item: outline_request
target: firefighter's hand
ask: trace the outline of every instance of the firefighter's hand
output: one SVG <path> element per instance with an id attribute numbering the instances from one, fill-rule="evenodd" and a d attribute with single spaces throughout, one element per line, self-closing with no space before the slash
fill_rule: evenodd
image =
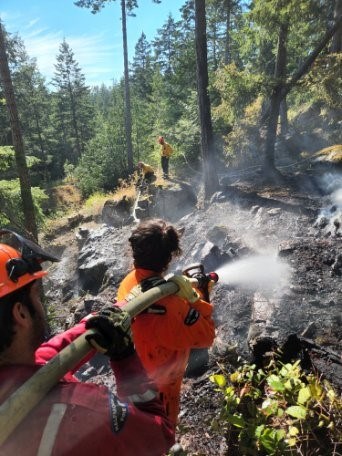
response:
<path id="1" fill-rule="evenodd" d="M 191 303 L 195 303 L 199 298 L 199 296 L 192 286 L 191 282 L 186 276 L 182 275 L 173 275 L 172 277 L 168 278 L 167 282 L 172 282 L 176 284 L 179 288 L 178 292 L 175 294 Z"/>
<path id="2" fill-rule="evenodd" d="M 90 318 L 86 323 L 86 329 L 97 329 L 97 334 L 86 336 L 86 338 L 93 347 L 100 352 L 108 356 L 113 360 L 121 360 L 133 354 L 135 350 L 132 339 L 131 324 L 131 320 L 128 313 L 116 306 L 105 308 L 96 315 Z"/>

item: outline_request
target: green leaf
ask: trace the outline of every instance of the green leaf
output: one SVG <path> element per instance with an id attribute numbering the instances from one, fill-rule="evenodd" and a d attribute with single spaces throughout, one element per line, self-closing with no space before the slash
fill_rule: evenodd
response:
<path id="1" fill-rule="evenodd" d="M 316 382 L 314 383 L 309 385 L 311 395 L 315 400 L 319 400 L 321 398 L 322 392 L 322 387 Z"/>
<path id="2" fill-rule="evenodd" d="M 260 425 L 256 427 L 255 432 L 255 436 L 256 438 L 260 438 L 263 431 L 264 431 L 265 427 L 265 425 Z"/>
<path id="3" fill-rule="evenodd" d="M 288 435 L 292 437 L 297 435 L 299 434 L 299 430 L 298 428 L 294 426 L 290 426 L 288 430 Z"/>
<path id="4" fill-rule="evenodd" d="M 286 435 L 286 431 L 283 429 L 280 429 L 276 430 L 276 435 L 275 433 L 276 439 L 279 443 L 280 441 L 285 439 Z"/>
<path id="5" fill-rule="evenodd" d="M 304 404 L 310 399 L 311 399 L 311 392 L 309 387 L 305 387 L 301 389 L 298 394 L 298 403 L 303 405 Z"/>
<path id="6" fill-rule="evenodd" d="M 284 385 L 278 376 L 277 376 L 273 374 L 268 377 L 267 382 L 271 388 L 275 391 L 283 392 L 285 390 L 285 386 Z"/>
<path id="7" fill-rule="evenodd" d="M 226 384 L 226 380 L 224 376 L 220 374 L 216 374 L 218 375 L 212 375 L 209 377 L 212 382 L 216 384 L 221 388 L 223 388 Z"/>
<path id="8" fill-rule="evenodd" d="M 291 416 L 302 420 L 306 418 L 307 413 L 307 409 L 305 407 L 301 406 L 291 406 L 286 409 L 286 413 Z"/>
<path id="9" fill-rule="evenodd" d="M 260 438 L 260 442 L 269 453 L 273 455 L 277 447 L 276 432 L 272 429 L 266 428 L 262 434 Z"/>
<path id="10" fill-rule="evenodd" d="M 295 446 L 297 442 L 297 439 L 294 437 L 293 437 L 289 439 L 288 438 L 286 442 L 288 446 Z"/>
<path id="11" fill-rule="evenodd" d="M 228 414 L 227 419 L 230 423 L 236 427 L 240 428 L 244 428 L 245 426 L 245 421 L 243 417 L 238 415 L 229 415 Z"/>

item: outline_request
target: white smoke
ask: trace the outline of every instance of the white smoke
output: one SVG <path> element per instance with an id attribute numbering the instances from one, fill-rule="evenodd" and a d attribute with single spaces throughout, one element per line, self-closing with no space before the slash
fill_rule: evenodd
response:
<path id="1" fill-rule="evenodd" d="M 314 226 L 320 229 L 324 229 L 325 233 L 335 236 L 342 233 L 342 173 L 336 173 L 325 173 L 320 180 L 320 186 L 328 195 L 326 206 L 320 211 Z"/>
<path id="2" fill-rule="evenodd" d="M 246 289 L 273 290 L 277 289 L 279 290 L 288 284 L 290 280 L 291 272 L 289 265 L 281 261 L 274 255 L 256 255 L 247 258 L 232 262 L 221 267 L 216 271 L 219 276 L 219 281 L 229 285 L 236 286 Z"/>

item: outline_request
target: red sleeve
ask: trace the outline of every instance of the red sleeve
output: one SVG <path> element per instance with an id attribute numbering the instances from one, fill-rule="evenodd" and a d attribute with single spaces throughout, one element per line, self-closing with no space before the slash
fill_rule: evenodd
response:
<path id="1" fill-rule="evenodd" d="M 68 330 L 53 337 L 44 343 L 36 350 L 35 355 L 35 364 L 40 365 L 46 364 L 50 360 L 55 356 L 63 349 L 67 346 L 86 331 L 85 327 L 85 323 L 87 320 L 86 316 L 81 322 Z M 81 360 L 75 368 L 70 372 L 74 373 L 95 354 L 95 350 L 91 350 L 87 356 Z"/>

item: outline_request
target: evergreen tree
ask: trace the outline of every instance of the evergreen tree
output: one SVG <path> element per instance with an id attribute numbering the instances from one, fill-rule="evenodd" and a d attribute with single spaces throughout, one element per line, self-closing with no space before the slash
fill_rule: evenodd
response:
<path id="1" fill-rule="evenodd" d="M 93 116 L 92 107 L 90 103 L 90 92 L 85 83 L 85 78 L 77 62 L 74 58 L 74 54 L 67 42 L 64 39 L 60 46 L 57 62 L 55 66 L 55 73 L 52 83 L 57 90 L 53 97 L 54 113 L 54 117 L 56 129 L 56 133 L 62 146 L 60 150 L 55 151 L 55 153 L 61 153 L 61 159 L 59 165 L 59 173 L 62 174 L 62 167 L 66 161 L 76 164 L 84 151 L 86 143 L 92 135 L 92 120 Z"/>
<path id="2" fill-rule="evenodd" d="M 10 120 L 17 170 L 19 178 L 22 204 L 25 223 L 25 228 L 29 236 L 35 240 L 39 239 L 35 215 L 35 211 L 33 201 L 31 190 L 30 178 L 26 161 L 24 145 L 16 102 L 6 51 L 6 43 L 1 22 L 0 23 L 0 75 Z"/>
<path id="3" fill-rule="evenodd" d="M 153 72 L 153 68 L 151 54 L 151 44 L 147 41 L 145 33 L 142 33 L 135 47 L 135 54 L 133 59 L 132 68 L 132 84 L 134 92 L 137 96 L 143 99 L 147 100 L 151 93 L 151 88 Z"/>

